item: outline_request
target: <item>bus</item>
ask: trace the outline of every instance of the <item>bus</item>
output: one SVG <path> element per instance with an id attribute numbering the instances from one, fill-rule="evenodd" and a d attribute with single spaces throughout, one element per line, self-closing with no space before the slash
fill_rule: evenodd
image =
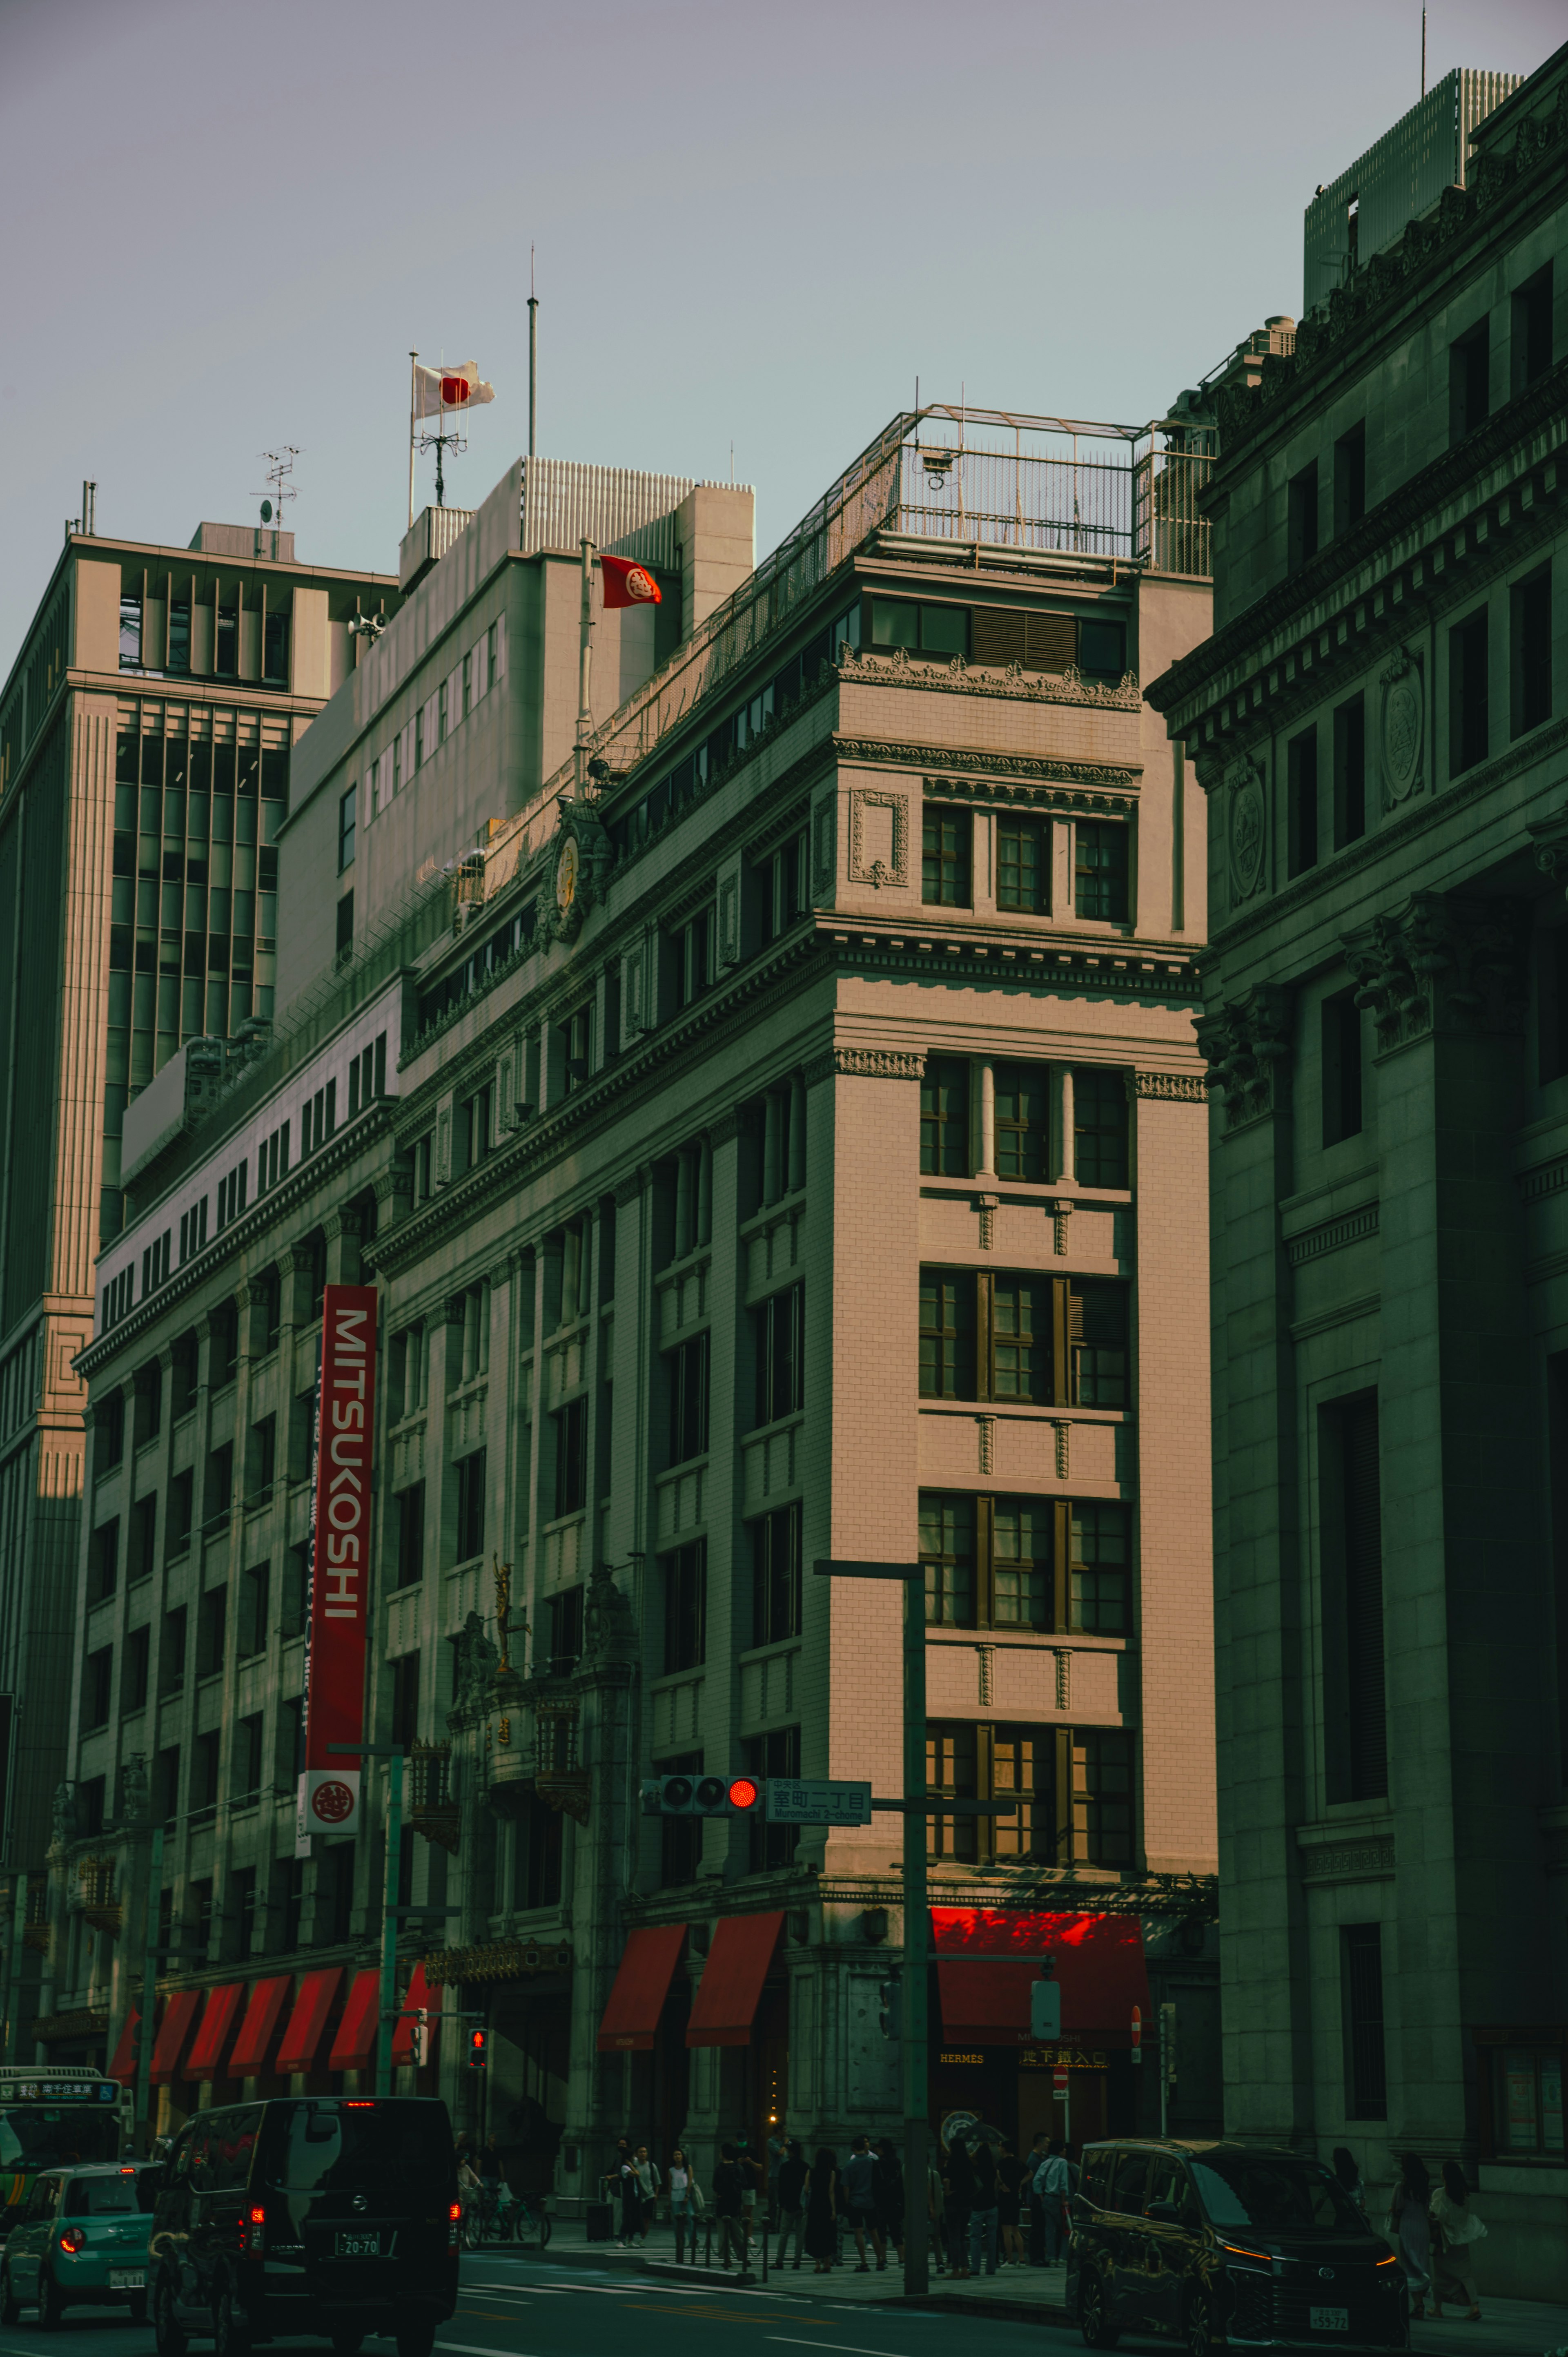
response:
<path id="1" fill-rule="evenodd" d="M 90 2068 L 46 2069 L 0 2067 L 0 2241 L 19 2215 L 36 2174 L 58 2166 L 119 2160 L 129 2126 L 129 2101 L 118 2083 Z"/>

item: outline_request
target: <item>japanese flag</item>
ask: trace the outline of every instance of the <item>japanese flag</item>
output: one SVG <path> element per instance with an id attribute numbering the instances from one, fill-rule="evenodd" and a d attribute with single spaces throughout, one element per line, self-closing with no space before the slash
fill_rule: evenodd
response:
<path id="1" fill-rule="evenodd" d="M 469 408 L 489 404 L 495 398 L 493 385 L 479 379 L 476 362 L 471 362 L 432 370 L 417 364 L 414 369 L 414 415 L 419 419 L 446 410 Z"/>

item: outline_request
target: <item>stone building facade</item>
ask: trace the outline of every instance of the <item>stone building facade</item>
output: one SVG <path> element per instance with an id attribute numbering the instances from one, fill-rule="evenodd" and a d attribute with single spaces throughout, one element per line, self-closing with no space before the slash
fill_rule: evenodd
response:
<path id="1" fill-rule="evenodd" d="M 99 1271 L 100 1328 L 81 1361 L 92 1400 L 94 1526 L 151 1503 L 144 1581 L 83 1590 L 84 1663 L 72 1762 L 103 1831 L 61 1827 L 53 1955 L 60 2007 L 99 2005 L 116 2053 L 134 1950 L 91 1928 L 77 1894 L 92 1882 L 140 1921 L 148 1813 L 175 1825 L 165 1904 L 209 1946 L 186 1986 L 367 1968 L 379 1917 L 381 1783 L 371 1773 L 368 1835 L 295 1859 L 293 1798 L 308 1413 L 323 1283 L 362 1276 L 380 1293 L 377 1578 L 369 1731 L 414 1748 L 407 1901 L 453 1910 L 445 1938 L 409 1933 L 403 1968 L 491 2024 L 491 2072 L 476 2083 L 448 2038 L 419 2080 L 497 2132 L 519 2177 L 579 2200 L 628 2121 L 660 2146 L 789 2121 L 835 2139 L 897 2118 L 897 2053 L 877 2018 L 902 1921 L 889 1835 L 646 1816 L 640 1783 L 661 1771 L 858 1777 L 898 1793 L 901 1709 L 895 1598 L 811 1576 L 823 1555 L 927 1561 L 930 1773 L 953 1797 L 1015 1799 L 1014 1820 L 940 1819 L 931 1873 L 940 1945 L 1071 1930 L 1090 1957 L 1058 2059 L 1009 2013 L 975 2020 L 945 2002 L 934 2099 L 1025 2135 L 1052 2118 L 1051 2064 L 1069 2062 L 1073 2134 L 1153 2115 L 1155 2073 L 1133 2072 L 1128 1990 L 1178 2007 L 1177 2121 L 1218 2126 L 1201 1071 L 1192 1028 L 1205 893 L 1190 774 L 1138 691 L 1209 629 L 1192 459 L 1171 436 L 1082 427 L 1076 468 L 1050 425 L 971 412 L 898 418 L 774 554 L 704 613 L 683 602 L 678 639 L 581 749 L 534 787 L 499 752 L 478 834 L 458 841 L 439 793 L 406 830 L 378 764 L 510 598 L 574 614 L 547 577 L 574 556 L 517 546 L 515 485 L 441 557 L 381 643 L 427 669 L 399 683 L 364 669 L 299 751 L 282 857 L 319 877 L 347 802 L 360 864 L 380 856 L 381 929 L 301 995 L 309 1017 L 182 1147 Z M 257 1164 L 246 1210 L 149 1298 L 125 1274 L 235 1168 Z M 250 2056 L 253 2087 L 364 2067 L 329 2017 L 313 2050 Z M 139 1383 L 171 1389 L 157 1435 L 108 1466 L 96 1440 Z M 177 2112 L 231 2068 L 220 2055 L 194 2079 L 171 2047 L 162 2076 Z M 1096 1972 L 1091 1931 L 1132 1925 L 1133 1977 Z M 681 545 L 740 521 L 698 501 Z M 298 973 L 334 931 L 306 909 Z"/>
<path id="2" fill-rule="evenodd" d="M 82 1475 L 82 1389 L 72 1361 L 92 1330 L 95 1255 L 123 1227 L 123 1131 L 127 1103 L 195 1038 L 208 1041 L 209 1074 L 249 1055 L 274 1016 L 278 900 L 276 828 L 285 811 L 290 747 L 354 669 L 356 618 L 396 611 L 396 579 L 298 563 L 292 533 L 202 523 L 188 548 L 134 543 L 96 533 L 91 507 L 71 529 L 0 697 L 0 1871 L 8 1936 L 5 1967 L 13 2031 L 28 2018 L 38 1968 L 51 1795 L 64 1771 Z"/>
<path id="3" fill-rule="evenodd" d="M 1563 479 L 1568 310 L 1568 53 L 1561 53 L 1478 124 L 1466 177 L 1358 264 L 1251 386 L 1221 388 L 1213 485 L 1215 635 L 1151 687 L 1208 794 L 1212 930 L 1200 1036 L 1211 1071 L 1217 1595 L 1227 2118 L 1233 2132 L 1356 2151 L 1378 2211 L 1404 2150 L 1463 2162 L 1489 2224 L 1482 2286 L 1562 2298 L 1568 2192 L 1560 2094 L 1568 1975 L 1563 1436 L 1568 1039 L 1563 893 L 1565 829 Z"/>

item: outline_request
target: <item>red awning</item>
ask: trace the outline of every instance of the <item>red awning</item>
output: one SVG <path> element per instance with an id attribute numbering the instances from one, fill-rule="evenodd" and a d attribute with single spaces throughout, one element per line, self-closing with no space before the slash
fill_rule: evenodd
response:
<path id="1" fill-rule="evenodd" d="M 403 2009 L 394 2028 L 392 2051 L 393 2065 L 413 2064 L 415 2060 L 413 2039 L 417 2024 L 410 2018 L 416 2009 L 424 2008 L 429 2014 L 426 2060 L 433 2059 L 437 2021 L 443 2001 L 443 1989 L 440 1984 L 431 1986 L 426 1980 L 423 1963 L 416 1964 L 403 2002 Z"/>
<path id="2" fill-rule="evenodd" d="M 597 2051 L 648 2050 L 653 2047 L 660 2015 L 689 1927 L 683 1923 L 639 1927 L 630 1932 L 597 2034 Z"/>
<path id="3" fill-rule="evenodd" d="M 194 2026 L 203 1992 L 194 1989 L 176 1991 L 166 1999 L 155 2042 L 150 2072 L 151 2084 L 159 2085 L 170 2083 L 182 2074 L 180 2067 L 188 2038 Z"/>
<path id="4" fill-rule="evenodd" d="M 133 2009 L 127 2017 L 106 2075 L 127 2088 L 134 2084 L 136 2068 L 135 2052 L 135 2038 L 140 2018 L 138 2010 Z"/>
<path id="5" fill-rule="evenodd" d="M 336 2071 L 369 2069 L 375 2061 L 379 2025 L 381 1973 L 379 1965 L 360 1969 L 355 1976 L 329 2057 L 328 2067 Z"/>
<path id="6" fill-rule="evenodd" d="M 215 1986 L 208 1992 L 206 2007 L 186 2066 L 186 2076 L 193 2080 L 211 2080 L 226 2075 L 222 2066 L 225 2051 L 237 2022 L 244 1991 L 242 1983 Z"/>
<path id="7" fill-rule="evenodd" d="M 725 1917 L 718 1921 L 693 2003 L 686 2037 L 687 2047 L 723 2047 L 749 2045 L 754 2018 L 784 1918 L 782 1910 Z"/>
<path id="8" fill-rule="evenodd" d="M 291 1975 L 261 1979 L 252 1985 L 244 2018 L 230 2062 L 230 2074 L 236 2077 L 257 2076 L 269 2071 L 269 2051 L 292 1985 Z"/>
<path id="9" fill-rule="evenodd" d="M 308 2071 L 314 2066 L 328 2017 L 343 1978 L 343 1967 L 322 1968 L 304 1975 L 280 2047 L 274 2068 L 280 2074 Z"/>
<path id="10" fill-rule="evenodd" d="M 944 2041 L 952 2044 L 1026 2045 L 1033 2042 L 1030 2029 L 1030 1986 L 1039 1976 L 1038 1964 L 1021 1960 L 1049 1953 L 1056 1960 L 1055 1978 L 1061 1988 L 1062 2039 L 1129 2048 L 1132 2009 L 1138 2007 L 1146 2024 L 1152 2014 L 1140 1921 L 1135 1916 L 1040 1913 L 1009 1910 L 938 1909 L 932 1910 Z M 964 1964 L 961 1955 L 1006 1956 L 1014 1951 L 1020 1962 Z"/>

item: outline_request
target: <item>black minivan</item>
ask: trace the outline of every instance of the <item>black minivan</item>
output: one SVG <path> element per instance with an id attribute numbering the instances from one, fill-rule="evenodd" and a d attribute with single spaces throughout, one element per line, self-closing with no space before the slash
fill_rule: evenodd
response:
<path id="1" fill-rule="evenodd" d="M 452 2130 L 446 2105 L 435 2099 L 275 2098 L 200 2113 L 187 2124 L 169 2156 L 153 2218 L 148 2272 L 158 2357 L 182 2357 L 191 2337 L 212 2338 L 220 2357 L 243 2357 L 254 2343 L 306 2334 L 328 2338 L 338 2357 L 353 2357 L 366 2333 L 395 2337 L 399 2357 L 430 2357 L 437 2327 L 456 2312 L 460 2213 Z"/>
<path id="2" fill-rule="evenodd" d="M 1389 2351 L 1409 2347 L 1409 2301 L 1402 2267 L 1385 2239 L 1373 2233 L 1332 2171 L 1305 2154 L 1236 2142 L 1127 2139 L 1085 2147 L 1080 2183 L 1072 2203 L 1066 2300 L 1090 2348 L 1112 2349 L 1124 2330 L 1170 2335 L 1193 2357 L 1219 2349 Z"/>

